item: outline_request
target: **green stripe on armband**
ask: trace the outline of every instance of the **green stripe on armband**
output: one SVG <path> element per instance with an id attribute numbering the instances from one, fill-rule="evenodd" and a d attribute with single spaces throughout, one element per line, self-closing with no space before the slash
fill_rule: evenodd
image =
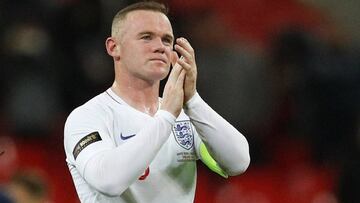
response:
<path id="1" fill-rule="evenodd" d="M 202 159 L 202 162 L 210 169 L 214 172 L 220 175 L 225 178 L 228 178 L 228 176 L 218 164 L 211 156 L 208 151 L 204 143 L 201 143 L 200 146 L 200 155 Z"/>

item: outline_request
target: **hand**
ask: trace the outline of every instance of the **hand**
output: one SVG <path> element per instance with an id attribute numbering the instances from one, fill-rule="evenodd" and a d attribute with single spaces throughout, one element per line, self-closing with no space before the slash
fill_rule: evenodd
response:
<path id="1" fill-rule="evenodd" d="M 181 56 L 179 59 L 176 54 L 176 64 L 172 66 L 174 67 L 178 65 L 182 67 L 186 72 L 185 80 L 184 85 L 184 104 L 188 101 L 193 97 L 196 92 L 197 70 L 197 66 L 196 66 L 194 50 L 188 41 L 184 38 L 177 38 L 176 40 L 175 49 Z"/>
<path id="2" fill-rule="evenodd" d="M 177 65 L 178 66 L 174 66 L 165 85 L 163 95 L 162 103 L 160 109 L 165 110 L 171 113 L 176 117 L 178 117 L 182 109 L 184 101 L 184 87 L 185 71 L 181 66 Z"/>

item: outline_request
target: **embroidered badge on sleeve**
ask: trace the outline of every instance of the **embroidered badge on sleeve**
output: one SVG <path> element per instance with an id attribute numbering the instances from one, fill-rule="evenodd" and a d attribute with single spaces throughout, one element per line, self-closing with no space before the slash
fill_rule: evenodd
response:
<path id="1" fill-rule="evenodd" d="M 84 137 L 78 142 L 74 148 L 73 153 L 73 154 L 75 161 L 77 157 L 82 150 L 91 144 L 98 141 L 102 140 L 98 132 L 92 132 Z"/>

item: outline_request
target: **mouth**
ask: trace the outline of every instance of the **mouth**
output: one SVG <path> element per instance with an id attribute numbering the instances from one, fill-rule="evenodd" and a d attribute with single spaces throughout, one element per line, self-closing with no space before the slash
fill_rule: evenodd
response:
<path id="1" fill-rule="evenodd" d="M 161 63 L 167 64 L 167 60 L 160 58 L 153 58 L 149 60 L 151 61 L 158 62 L 163 62 Z"/>

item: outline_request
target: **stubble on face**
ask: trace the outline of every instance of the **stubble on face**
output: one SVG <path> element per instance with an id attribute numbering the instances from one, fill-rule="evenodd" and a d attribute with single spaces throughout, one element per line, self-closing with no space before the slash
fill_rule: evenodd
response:
<path id="1" fill-rule="evenodd" d="M 160 12 L 148 11 L 134 11 L 127 14 L 124 19 L 117 23 L 118 31 L 113 33 L 115 39 L 116 39 L 119 46 L 122 60 L 121 64 L 126 67 L 129 71 L 137 77 L 141 77 L 144 79 L 153 79 L 160 80 L 166 77 L 169 72 L 173 39 L 173 31 L 170 22 L 166 16 Z M 140 39 L 142 33 L 152 33 L 156 37 L 161 37 L 166 36 L 171 38 L 171 46 L 165 46 L 165 50 L 162 56 L 161 54 L 162 59 L 166 59 L 167 64 L 161 64 L 160 60 L 156 63 L 148 58 L 160 56 L 159 53 L 155 53 L 151 46 Z"/>

